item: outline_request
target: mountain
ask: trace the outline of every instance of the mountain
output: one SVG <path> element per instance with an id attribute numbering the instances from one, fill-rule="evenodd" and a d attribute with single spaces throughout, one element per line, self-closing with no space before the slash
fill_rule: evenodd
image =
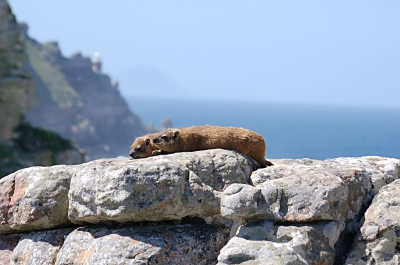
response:
<path id="1" fill-rule="evenodd" d="M 97 57 L 94 61 L 78 52 L 70 57 L 64 57 L 56 41 L 42 44 L 36 41 L 28 35 L 28 27 L 24 25 L 24 39 L 29 59 L 27 69 L 36 81 L 36 96 L 39 103 L 29 109 L 25 117 L 32 125 L 54 131 L 67 138 L 74 140 L 78 146 L 84 149 L 88 159 L 94 159 L 104 157 L 112 157 L 128 154 L 130 145 L 134 138 L 147 133 L 147 129 L 138 116 L 132 113 L 119 91 L 117 82 L 112 82 L 110 77 L 101 71 L 102 61 Z"/>

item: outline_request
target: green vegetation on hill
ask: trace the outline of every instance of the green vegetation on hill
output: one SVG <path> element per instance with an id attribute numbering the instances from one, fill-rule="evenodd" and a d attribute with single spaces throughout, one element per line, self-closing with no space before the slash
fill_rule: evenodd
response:
<path id="1" fill-rule="evenodd" d="M 1 164 L 0 171 L 0 178 L 1 178 L 19 169 L 23 168 L 23 166 L 21 162 L 18 158 L 18 153 L 14 150 L 13 146 L 11 146 L 0 143 L 0 166 Z"/>
<path id="2" fill-rule="evenodd" d="M 19 136 L 14 139 L 14 142 L 21 150 L 31 152 L 47 150 L 50 151 L 57 152 L 72 148 L 74 147 L 71 142 L 63 138 L 58 134 L 53 132 L 30 126 L 29 124 L 24 123 L 15 129 L 15 134 Z"/>
<path id="3" fill-rule="evenodd" d="M 70 141 L 63 138 L 56 133 L 33 127 L 26 123 L 21 123 L 15 130 L 14 136 L 11 142 L 7 143 L 0 143 L 0 178 L 22 168 L 35 165 L 48 166 L 65 163 L 66 162 L 61 160 L 59 155 L 64 152 L 70 150 L 74 151 L 81 158 L 77 157 L 78 160 L 84 161 L 83 154 L 78 154 L 78 152 Z"/>

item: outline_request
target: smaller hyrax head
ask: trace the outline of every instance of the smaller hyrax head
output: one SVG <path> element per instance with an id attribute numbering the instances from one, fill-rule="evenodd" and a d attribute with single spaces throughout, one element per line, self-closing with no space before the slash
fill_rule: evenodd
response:
<path id="1" fill-rule="evenodd" d="M 163 151 L 170 152 L 174 152 L 176 148 L 176 144 L 177 144 L 180 138 L 180 136 L 179 131 L 175 130 L 168 130 L 160 133 L 153 138 L 153 142 L 157 147 Z"/>
<path id="2" fill-rule="evenodd" d="M 151 144 L 151 139 L 148 137 L 139 137 L 135 139 L 130 148 L 131 149 L 129 155 L 130 157 L 135 159 L 140 158 L 150 157 L 152 155 L 152 151 L 154 151 L 154 149 Z"/>

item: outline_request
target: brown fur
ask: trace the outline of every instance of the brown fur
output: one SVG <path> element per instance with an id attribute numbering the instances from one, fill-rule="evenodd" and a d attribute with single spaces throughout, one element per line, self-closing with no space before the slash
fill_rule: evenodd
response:
<path id="1" fill-rule="evenodd" d="M 198 126 L 176 129 L 169 129 L 163 132 L 153 135 L 153 144 L 158 148 L 164 152 L 170 153 L 186 151 L 194 151 L 199 150 L 214 149 L 218 148 L 235 150 L 253 158 L 259 163 L 261 167 L 265 167 L 268 165 L 274 165 L 270 162 L 265 160 L 266 145 L 263 137 L 256 133 L 246 129 L 241 128 L 213 126 L 206 125 L 204 126 Z"/>
<path id="2" fill-rule="evenodd" d="M 152 140 L 155 134 L 149 134 L 144 136 L 136 138 L 134 142 L 132 144 L 130 148 L 130 154 L 129 152 L 130 157 L 135 159 L 138 158 L 143 158 L 152 156 L 154 151 L 154 154 L 156 154 L 161 150 L 156 146 L 154 145 Z"/>

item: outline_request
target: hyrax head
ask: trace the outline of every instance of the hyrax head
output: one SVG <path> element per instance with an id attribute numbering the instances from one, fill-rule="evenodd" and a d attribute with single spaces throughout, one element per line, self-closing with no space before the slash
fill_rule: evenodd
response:
<path id="1" fill-rule="evenodd" d="M 161 150 L 167 152 L 174 152 L 179 141 L 180 137 L 179 131 L 170 129 L 170 130 L 165 131 L 158 134 L 154 136 L 153 141 L 154 145 Z"/>
<path id="2" fill-rule="evenodd" d="M 151 156 L 153 151 L 154 151 L 154 147 L 151 143 L 151 139 L 147 136 L 142 136 L 144 137 L 139 137 L 135 139 L 130 148 L 130 151 L 129 156 L 134 159 L 141 158 L 149 157 Z"/>

